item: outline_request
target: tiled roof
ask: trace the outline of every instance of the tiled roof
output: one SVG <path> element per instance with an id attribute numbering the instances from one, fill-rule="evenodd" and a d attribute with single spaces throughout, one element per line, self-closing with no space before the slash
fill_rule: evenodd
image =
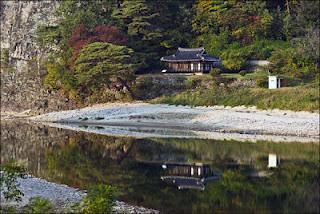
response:
<path id="1" fill-rule="evenodd" d="M 179 47 L 176 53 L 172 55 L 168 56 L 165 56 L 161 58 L 161 61 L 173 62 L 174 61 L 220 61 L 219 58 L 211 56 L 205 53 L 205 51 L 204 47 L 196 48 L 181 48 Z"/>

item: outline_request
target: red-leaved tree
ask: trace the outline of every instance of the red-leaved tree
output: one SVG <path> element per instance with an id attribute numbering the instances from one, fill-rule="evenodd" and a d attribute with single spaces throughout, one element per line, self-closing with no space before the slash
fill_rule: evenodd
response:
<path id="1" fill-rule="evenodd" d="M 77 58 L 82 47 L 94 42 L 106 42 L 119 45 L 125 45 L 128 41 L 128 37 L 124 34 L 117 28 L 115 26 L 109 25 L 99 25 L 95 27 L 92 31 L 88 31 L 83 24 L 79 24 L 73 31 L 71 36 L 68 41 L 68 45 L 72 48 L 72 56 L 70 60 L 70 62 L 71 66 L 72 66 Z"/>

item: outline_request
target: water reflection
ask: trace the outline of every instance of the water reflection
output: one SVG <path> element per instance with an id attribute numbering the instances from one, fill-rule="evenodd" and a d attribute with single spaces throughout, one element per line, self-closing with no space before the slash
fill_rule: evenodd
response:
<path id="1" fill-rule="evenodd" d="M 154 123 L 155 124 L 143 123 L 140 122 L 139 124 L 134 123 L 126 124 L 128 123 L 120 124 L 106 124 L 94 123 L 90 124 L 86 123 L 85 124 L 79 123 L 46 123 L 47 126 L 59 128 L 68 129 L 76 131 L 83 131 L 92 133 L 105 135 L 122 137 L 149 138 L 182 138 L 205 139 L 225 140 L 226 139 L 231 140 L 235 140 L 239 142 L 256 142 L 260 140 L 278 142 L 291 142 L 295 141 L 307 143 L 312 142 L 314 143 L 319 141 L 318 137 L 296 136 L 284 136 L 280 135 L 260 134 L 258 130 L 252 130 L 244 132 L 232 131 L 228 132 L 224 131 L 209 131 L 191 130 L 186 127 L 180 127 Z"/>
<path id="2" fill-rule="evenodd" d="M 217 173 L 213 172 L 213 171 L 208 164 L 198 163 L 191 164 L 171 163 L 169 164 L 163 164 L 162 167 L 165 171 L 165 176 L 161 176 L 161 180 L 167 183 L 173 184 L 179 188 L 177 189 L 191 189 L 204 190 L 206 184 L 210 181 L 216 180 L 221 176 Z"/>
<path id="3" fill-rule="evenodd" d="M 280 159 L 276 157 L 278 156 L 275 154 L 269 154 L 268 161 L 268 168 L 277 168 L 280 163 Z"/>
<path id="4" fill-rule="evenodd" d="M 32 174 L 56 182 L 84 189 L 93 184 L 102 183 L 112 184 L 122 192 L 119 199 L 135 204 L 160 210 L 165 213 L 183 213 L 244 212 L 319 212 L 319 144 L 302 144 L 294 143 L 286 144 L 265 142 L 251 143 L 242 143 L 235 141 L 225 141 L 190 139 L 139 139 L 123 137 L 112 137 L 47 127 L 42 125 L 33 125 L 16 122 L 8 123 L 1 121 L 1 164 L 13 158 L 25 165 Z M 217 174 L 218 180 L 209 181 L 211 177 L 215 179 Z M 190 178 L 194 180 L 186 182 L 184 178 Z M 281 157 L 281 165 L 279 165 L 279 157 Z"/>

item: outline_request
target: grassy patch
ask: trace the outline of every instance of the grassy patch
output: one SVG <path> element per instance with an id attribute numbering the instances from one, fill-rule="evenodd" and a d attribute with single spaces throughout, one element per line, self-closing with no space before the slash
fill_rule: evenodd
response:
<path id="1" fill-rule="evenodd" d="M 315 85 L 310 85 L 308 86 L 276 89 L 272 90 L 260 88 L 235 88 L 231 89 L 223 87 L 218 87 L 210 90 L 186 91 L 171 96 L 161 97 L 151 102 L 156 103 L 166 103 L 176 105 L 207 106 L 219 105 L 230 106 L 237 106 L 241 105 L 250 106 L 256 106 L 261 109 L 274 109 L 274 108 L 298 111 L 317 111 L 319 108 L 319 88 Z"/>
<path id="2" fill-rule="evenodd" d="M 222 72 L 221 77 L 228 78 L 245 79 L 249 79 L 266 78 L 268 76 L 268 72 L 266 71 L 258 71 L 254 72 L 249 72 L 247 73 L 243 76 L 242 76 L 238 73 L 223 73 Z"/>

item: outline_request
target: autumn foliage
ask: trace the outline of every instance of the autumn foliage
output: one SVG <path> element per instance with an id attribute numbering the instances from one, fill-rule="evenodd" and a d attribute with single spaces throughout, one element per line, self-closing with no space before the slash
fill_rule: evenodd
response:
<path id="1" fill-rule="evenodd" d="M 92 31 L 88 31 L 84 25 L 80 23 L 73 31 L 71 36 L 68 41 L 68 46 L 71 47 L 72 51 L 72 55 L 70 64 L 73 65 L 78 56 L 81 49 L 82 48 L 87 45 L 91 43 L 98 42 L 106 42 L 118 45 L 124 45 L 126 44 L 128 40 L 127 36 L 122 33 L 119 29 L 113 26 L 109 25 L 99 25 L 95 27 Z"/>

